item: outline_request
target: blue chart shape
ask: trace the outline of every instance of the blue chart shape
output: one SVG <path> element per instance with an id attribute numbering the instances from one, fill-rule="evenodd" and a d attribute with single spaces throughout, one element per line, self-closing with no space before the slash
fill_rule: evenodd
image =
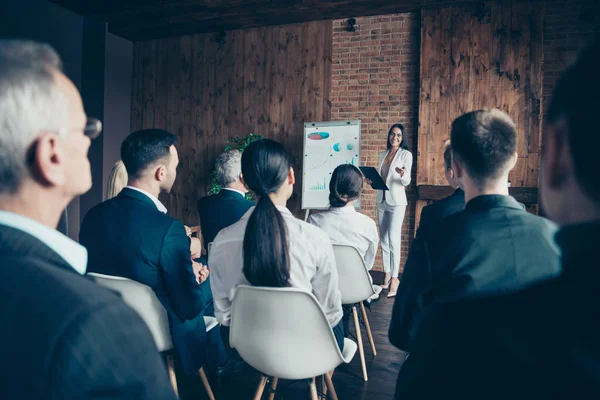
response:
<path id="1" fill-rule="evenodd" d="M 335 143 L 333 146 L 334 151 L 339 152 L 341 151 L 341 147 L 340 143 Z"/>
<path id="2" fill-rule="evenodd" d="M 354 146 L 353 144 L 349 143 L 349 145 L 348 143 L 346 147 L 348 151 L 349 149 L 350 151 L 353 150 Z"/>

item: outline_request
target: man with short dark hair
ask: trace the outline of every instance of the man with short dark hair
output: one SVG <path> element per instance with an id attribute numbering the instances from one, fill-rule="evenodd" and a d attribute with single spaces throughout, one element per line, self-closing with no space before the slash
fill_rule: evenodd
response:
<path id="1" fill-rule="evenodd" d="M 172 133 L 158 129 L 147 129 L 132 133 L 122 142 L 121 157 L 128 174 L 128 185 L 115 197 L 92 208 L 84 218 L 80 233 L 80 243 L 87 247 L 90 256 L 89 271 L 104 274 L 124 277 L 138 281 L 152 288 L 168 313 L 173 341 L 187 374 L 195 374 L 204 365 L 212 367 L 226 364 L 226 354 L 217 328 L 212 329 L 207 335 L 203 316 L 214 316 L 211 290 L 208 278 L 208 269 L 198 264 L 194 269 L 190 251 L 190 242 L 182 223 L 166 214 L 167 210 L 158 198 L 159 194 L 171 192 L 176 176 L 176 170 L 179 160 L 175 145 L 178 139 Z M 195 270 L 200 271 L 196 277 Z"/>
<path id="2" fill-rule="evenodd" d="M 392 313 L 392 319 L 389 330 L 389 338 L 391 343 L 405 352 L 410 352 L 411 343 L 414 339 L 418 317 L 423 305 L 419 300 L 419 295 L 424 288 L 419 285 L 428 284 L 427 251 L 422 232 L 424 230 L 434 229 L 437 224 L 446 217 L 463 210 L 465 205 L 464 192 L 461 188 L 452 168 L 452 152 L 450 143 L 447 143 L 443 154 L 445 174 L 448 184 L 455 189 L 453 194 L 439 201 L 424 207 L 421 212 L 419 227 L 412 243 L 402 276 L 397 296 Z"/>
<path id="3" fill-rule="evenodd" d="M 424 258 L 410 298 L 415 311 L 407 334 L 409 340 L 419 334 L 419 321 L 422 316 L 422 311 L 434 304 L 476 295 L 504 293 L 520 289 L 539 281 L 556 275 L 559 271 L 558 252 L 552 239 L 556 230 L 554 224 L 544 218 L 527 213 L 513 197 L 509 196 L 507 183 L 509 173 L 517 161 L 517 137 L 516 126 L 509 116 L 497 109 L 475 111 L 465 114 L 454 121 L 451 128 L 452 167 L 460 186 L 464 189 L 466 205 L 464 210 L 449 216 L 433 225 L 420 227 L 424 250 Z M 394 328 L 397 321 L 392 318 L 390 340 L 395 341 Z"/>
<path id="4" fill-rule="evenodd" d="M 562 272 L 560 276 L 519 292 L 495 297 L 474 299 L 436 307 L 424 320 L 412 353 L 400 372 L 396 394 L 399 400 L 452 398 L 469 399 L 493 398 L 556 399 L 600 397 L 600 332 L 598 302 L 598 285 L 600 270 L 597 259 L 597 249 L 600 242 L 600 175 L 597 170 L 598 149 L 600 145 L 600 137 L 597 133 L 600 83 L 597 72 L 600 61 L 600 42 L 596 42 L 582 54 L 576 64 L 567 70 L 559 80 L 549 106 L 544 133 L 540 183 L 542 204 L 548 215 L 562 226 L 555 237 L 562 253 Z M 520 261 L 525 258 L 520 254 L 514 254 Z M 514 255 L 507 254 L 505 262 Z"/>
<path id="5" fill-rule="evenodd" d="M 240 220 L 243 215 L 252 207 L 253 203 L 245 198 L 247 190 L 244 185 L 240 180 L 241 172 L 241 151 L 233 149 L 223 153 L 217 157 L 215 164 L 215 169 L 218 181 L 222 188 L 219 194 L 202 197 L 198 202 L 198 207 L 204 248 L 208 250 L 208 243 L 211 243 L 220 231 Z"/>
<path id="6" fill-rule="evenodd" d="M 73 198 L 88 191 L 92 185 L 90 167 L 87 155 L 91 140 L 101 132 L 101 122 L 86 116 L 78 90 L 62 72 L 60 58 L 50 46 L 29 41 L 0 40 L 0 312 L 3 324 L 0 334 L 2 371 L 0 378 L 2 399 L 175 399 L 174 394 L 154 341 L 144 321 L 114 293 L 104 289 L 82 276 L 86 271 L 88 256 L 86 249 L 55 230 L 63 210 Z"/>

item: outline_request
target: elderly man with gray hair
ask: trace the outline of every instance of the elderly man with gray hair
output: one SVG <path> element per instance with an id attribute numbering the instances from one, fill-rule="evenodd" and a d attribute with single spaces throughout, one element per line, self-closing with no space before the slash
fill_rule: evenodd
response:
<path id="1" fill-rule="evenodd" d="M 28 41 L 0 40 L 0 310 L 5 328 L 0 331 L 2 362 L 8 366 L 0 376 L 0 383 L 5 399 L 90 399 L 103 398 L 126 399 L 175 398 L 168 376 L 150 332 L 141 318 L 114 293 L 104 289 L 82 276 L 86 271 L 88 254 L 85 248 L 55 230 L 62 211 L 73 198 L 88 191 L 92 184 L 88 151 L 91 142 L 101 131 L 101 121 L 87 117 L 77 88 L 62 72 L 60 58 L 50 46 Z"/>
<path id="2" fill-rule="evenodd" d="M 215 163 L 215 168 L 219 182 L 223 189 L 218 194 L 204 197 L 198 201 L 198 209 L 200 220 L 204 248 L 208 250 L 208 243 L 212 242 L 220 230 L 231 225 L 240 220 L 243 215 L 253 206 L 253 203 L 245 198 L 247 190 L 240 179 L 241 175 L 241 151 L 237 150 L 230 150 L 218 156 Z"/>

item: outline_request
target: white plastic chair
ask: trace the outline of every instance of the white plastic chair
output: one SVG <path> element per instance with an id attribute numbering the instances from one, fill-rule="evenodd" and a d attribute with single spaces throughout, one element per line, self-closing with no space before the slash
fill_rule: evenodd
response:
<path id="1" fill-rule="evenodd" d="M 332 398 L 337 399 L 330 372 L 341 364 L 350 362 L 356 351 L 356 343 L 348 339 L 344 339 L 344 351 L 340 351 L 331 327 L 317 299 L 311 294 L 295 288 L 270 288 L 241 285 L 236 288 L 232 309 L 230 332 L 230 344 L 249 365 L 262 372 L 263 376 L 256 393 L 254 399 L 261 399 L 268 376 L 272 376 L 271 388 L 275 390 L 279 378 L 294 380 L 313 378 L 310 386 L 312 399 L 317 399 L 315 377 L 323 375 Z"/>
<path id="2" fill-rule="evenodd" d="M 366 364 L 358 315 L 356 308 L 356 304 L 360 304 L 362 314 L 373 355 L 376 356 L 376 350 L 369 322 L 363 301 L 369 298 L 375 294 L 369 274 L 363 258 L 355 247 L 349 245 L 339 244 L 333 244 L 333 246 L 339 278 L 339 287 L 342 297 L 342 304 L 351 304 L 359 351 L 364 380 L 368 380 Z"/>
<path id="3" fill-rule="evenodd" d="M 147 325 L 153 337 L 159 352 L 166 352 L 173 349 L 173 345 L 170 333 L 167 313 L 151 288 L 141 283 L 122 277 L 112 276 L 94 273 L 87 274 L 92 277 L 99 285 L 117 292 L 120 294 L 125 303 L 137 312 Z M 170 380 L 176 394 L 178 397 L 178 391 L 173 362 L 173 358 L 171 354 L 167 354 L 167 361 Z M 203 367 L 199 368 L 199 374 L 208 395 L 209 399 L 214 400 L 214 396 Z M 216 318 L 212 317 L 204 317 L 207 332 L 218 325 Z"/>

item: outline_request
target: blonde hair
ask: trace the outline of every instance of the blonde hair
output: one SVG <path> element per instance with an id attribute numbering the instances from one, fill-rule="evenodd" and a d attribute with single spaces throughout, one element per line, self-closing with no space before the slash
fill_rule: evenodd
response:
<path id="1" fill-rule="evenodd" d="M 111 170 L 107 186 L 106 195 L 106 200 L 110 199 L 118 195 L 121 191 L 127 184 L 128 180 L 127 172 L 123 162 L 119 159 L 114 165 Z"/>

